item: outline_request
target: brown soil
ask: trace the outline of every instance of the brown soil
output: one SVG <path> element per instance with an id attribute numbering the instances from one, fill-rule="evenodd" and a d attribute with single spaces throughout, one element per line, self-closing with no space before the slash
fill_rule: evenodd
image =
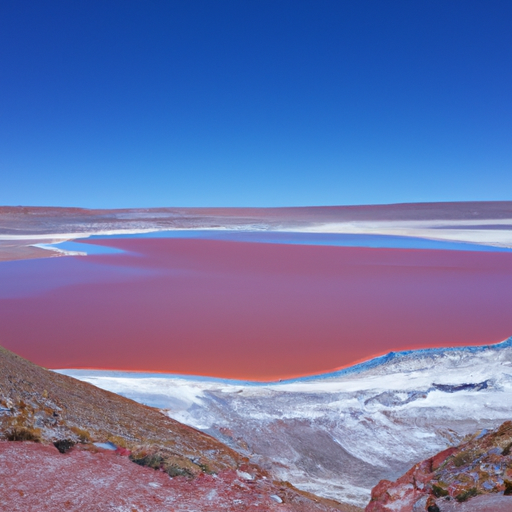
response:
<path id="1" fill-rule="evenodd" d="M 0 416 L 0 421 L 5 432 L 16 426 L 34 430 L 44 442 L 53 442 L 59 439 L 70 439 L 76 442 L 81 440 L 104 442 L 109 440 L 134 452 L 159 452 L 173 459 L 178 467 L 192 474 L 200 474 L 205 467 L 208 471 L 219 471 L 236 468 L 246 462 L 241 456 L 209 436 L 166 417 L 157 410 L 68 377 L 43 369 L 0 347 L 0 401 L 9 411 Z"/>

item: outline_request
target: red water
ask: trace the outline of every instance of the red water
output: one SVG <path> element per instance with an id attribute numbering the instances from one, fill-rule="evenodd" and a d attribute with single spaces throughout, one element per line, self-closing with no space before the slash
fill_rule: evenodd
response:
<path id="1" fill-rule="evenodd" d="M 184 239 L 114 239 L 93 242 L 123 248 L 131 253 L 0 263 L 0 290 L 21 290 L 17 298 L 5 292 L 0 302 L 0 344 L 39 364 L 52 368 L 101 368 L 194 374 L 246 379 L 273 379 L 326 371 L 393 350 L 495 343 L 512 335 L 512 253 L 354 248 L 266 244 Z"/>

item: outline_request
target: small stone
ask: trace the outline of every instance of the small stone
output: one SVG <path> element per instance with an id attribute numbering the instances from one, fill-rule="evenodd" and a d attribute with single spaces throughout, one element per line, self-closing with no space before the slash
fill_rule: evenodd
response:
<path id="1" fill-rule="evenodd" d="M 249 481 L 253 480 L 253 476 L 250 474 L 246 472 L 239 470 L 237 470 L 237 473 L 238 477 Z"/>

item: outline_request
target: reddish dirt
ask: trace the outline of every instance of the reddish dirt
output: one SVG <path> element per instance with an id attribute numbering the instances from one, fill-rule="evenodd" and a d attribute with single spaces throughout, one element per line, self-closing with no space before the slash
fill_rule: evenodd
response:
<path id="1" fill-rule="evenodd" d="M 39 241 L 29 241 L 31 242 L 23 241 L 0 241 L 0 262 L 5 261 L 22 260 L 55 257 L 60 255 L 56 252 L 38 248 L 28 244 L 36 243 Z M 41 239 L 40 243 L 44 243 Z"/>
<path id="2" fill-rule="evenodd" d="M 287 495 L 287 487 L 275 487 L 269 480 L 250 481 L 233 471 L 225 471 L 216 476 L 203 475 L 191 481 L 183 477 L 171 478 L 163 472 L 138 466 L 125 457 L 107 451 L 93 452 L 75 449 L 65 455 L 61 454 L 53 447 L 32 443 L 0 442 L 0 510 L 12 512 L 41 512 L 74 511 L 101 512 L 106 511 L 129 512 L 186 512 L 197 511 L 256 512 L 269 511 L 325 512 L 332 509 L 297 496 L 290 502 Z M 273 500 L 272 495 L 281 496 L 283 504 Z"/>

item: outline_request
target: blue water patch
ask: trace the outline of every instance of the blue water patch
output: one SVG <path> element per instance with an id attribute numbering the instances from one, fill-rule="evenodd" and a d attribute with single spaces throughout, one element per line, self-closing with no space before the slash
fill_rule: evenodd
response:
<path id="1" fill-rule="evenodd" d="M 95 442 L 94 445 L 100 448 L 107 450 L 115 451 L 117 448 L 118 447 L 114 444 L 110 442 Z"/>
<path id="2" fill-rule="evenodd" d="M 55 244 L 44 244 L 49 248 L 53 248 L 65 251 L 85 253 L 86 255 L 90 255 L 119 254 L 125 252 L 121 249 L 100 245 L 88 244 L 81 243 L 77 241 L 68 241 Z"/>
<path id="3" fill-rule="evenodd" d="M 133 238 L 143 239 L 154 238 L 189 239 L 281 244 L 375 248 L 412 249 L 449 250 L 487 252 L 510 252 L 512 249 L 471 243 L 433 240 L 415 237 L 384 235 L 321 233 L 262 231 L 197 230 L 173 230 L 146 233 L 119 235 L 97 235 L 90 237 L 91 240 L 116 238 L 120 239 Z"/>

